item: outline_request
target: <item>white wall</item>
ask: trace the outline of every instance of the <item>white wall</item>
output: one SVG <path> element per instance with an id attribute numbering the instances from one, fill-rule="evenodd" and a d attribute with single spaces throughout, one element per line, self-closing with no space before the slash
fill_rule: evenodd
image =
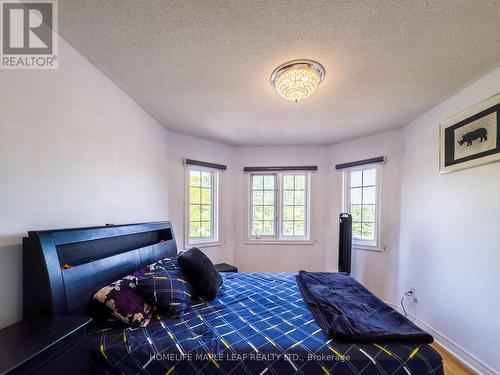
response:
<path id="1" fill-rule="evenodd" d="M 233 208 L 233 187 L 232 183 L 235 171 L 232 162 L 235 148 L 170 132 L 168 146 L 169 170 L 168 176 L 169 182 L 169 211 L 176 238 L 178 249 L 190 249 L 185 242 L 185 169 L 182 160 L 186 158 L 225 165 L 229 168 L 220 174 L 221 214 L 222 246 L 201 248 L 205 253 L 215 263 L 225 262 L 231 264 L 233 260 L 233 219 L 234 215 Z"/>
<path id="2" fill-rule="evenodd" d="M 443 175 L 439 175 L 439 123 L 448 118 L 500 91 L 500 68 L 492 72 L 443 102 L 404 128 L 405 157 L 402 162 L 401 234 L 399 268 L 399 292 L 410 286 L 415 286 L 417 295 L 416 316 L 465 350 L 500 372 L 500 360 L 498 338 L 500 334 L 500 291 L 500 163 L 491 164 Z"/>
<path id="3" fill-rule="evenodd" d="M 380 298 L 392 300 L 396 292 L 397 268 L 397 259 L 399 240 L 399 170 L 402 151 L 401 131 L 399 130 L 325 147 L 240 147 L 236 149 L 234 165 L 234 200 L 234 260 L 235 264 L 243 271 L 282 272 L 295 272 L 299 270 L 320 271 L 337 271 L 338 251 L 338 216 L 342 208 L 342 174 L 334 169 L 335 164 L 378 156 L 387 156 L 387 162 L 384 168 L 384 209 L 383 216 L 390 225 L 385 236 L 387 249 L 381 253 L 358 250 L 353 251 L 353 275 L 363 282 Z M 245 244 L 245 185 L 246 181 L 243 172 L 244 166 L 264 166 L 266 165 L 318 165 L 318 171 L 313 174 L 312 187 L 312 227 L 311 239 L 316 242 L 312 245 L 294 245 L 290 244 L 266 245 Z"/>
<path id="4" fill-rule="evenodd" d="M 168 219 L 167 131 L 68 44 L 60 40 L 60 69 L 53 71 L 0 71 L 0 114 L 0 270 L 0 328 L 19 319 L 22 313 L 22 255 L 21 238 L 28 230 Z"/>
<path id="5" fill-rule="evenodd" d="M 327 183 L 327 178 L 332 169 L 326 158 L 327 156 L 327 147 L 242 147 L 237 149 L 234 164 L 234 193 L 232 201 L 234 205 L 234 235 L 234 262 L 243 271 L 280 272 L 296 272 L 300 270 L 320 271 L 324 270 L 325 232 L 325 221 L 328 214 L 328 208 L 326 203 L 330 199 Z M 311 206 L 312 212 L 311 239 L 316 242 L 311 245 L 296 245 L 292 244 L 266 245 L 245 244 L 246 218 L 245 177 L 242 167 L 249 166 L 285 166 L 289 165 L 317 165 L 319 170 L 312 175 L 312 199 Z"/>
<path id="6" fill-rule="evenodd" d="M 380 298 L 389 301 L 395 301 L 397 297 L 398 261 L 399 247 L 400 180 L 400 169 L 403 150 L 401 130 L 396 130 L 330 146 L 328 156 L 331 165 L 381 156 L 386 156 L 386 162 L 380 169 L 382 180 L 382 244 L 386 247 L 382 252 L 352 249 L 352 275 L 354 276 Z M 330 198 L 329 202 L 331 215 L 326 233 L 328 237 L 327 243 L 335 247 L 335 251 L 329 248 L 326 252 L 325 266 L 327 271 L 336 271 L 338 259 L 338 242 L 339 224 L 338 215 L 342 210 L 342 199 L 343 191 L 342 172 L 334 171 L 330 166 Z"/>

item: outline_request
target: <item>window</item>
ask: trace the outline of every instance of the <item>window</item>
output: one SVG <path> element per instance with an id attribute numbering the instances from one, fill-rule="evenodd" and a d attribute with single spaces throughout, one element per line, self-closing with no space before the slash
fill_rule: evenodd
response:
<path id="1" fill-rule="evenodd" d="M 216 244 L 219 240 L 219 236 L 218 231 L 219 227 L 218 222 L 219 215 L 218 210 L 218 192 L 219 174 L 216 170 L 194 167 L 187 167 L 187 244 L 190 245 Z"/>
<path id="2" fill-rule="evenodd" d="M 251 233 L 256 237 L 263 237 L 265 236 L 276 237 L 276 175 L 251 175 L 251 205 L 250 212 L 252 213 L 251 228 Z"/>
<path id="3" fill-rule="evenodd" d="M 348 212 L 352 215 L 352 225 L 353 247 L 358 248 L 364 248 L 372 250 L 380 250 L 379 246 L 380 242 L 380 203 L 379 194 L 380 188 L 379 167 L 371 165 L 361 168 L 346 170 L 344 176 L 344 191 L 345 203 L 344 210 Z"/>
<path id="4" fill-rule="evenodd" d="M 254 240 L 309 240 L 309 209 L 310 173 L 272 173 L 268 174 L 249 174 L 249 211 L 248 238 Z"/>
<path id="5" fill-rule="evenodd" d="M 283 236 L 290 237 L 306 237 L 306 198 L 307 194 L 306 189 L 306 175 L 283 175 L 283 193 L 282 216 Z"/>

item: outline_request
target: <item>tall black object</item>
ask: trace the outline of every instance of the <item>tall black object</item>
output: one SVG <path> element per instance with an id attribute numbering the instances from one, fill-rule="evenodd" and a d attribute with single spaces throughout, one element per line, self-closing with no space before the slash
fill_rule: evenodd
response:
<path id="1" fill-rule="evenodd" d="M 339 236 L 339 253 L 338 268 L 339 272 L 345 272 L 350 275 L 351 269 L 351 259 L 352 237 L 352 216 L 347 213 L 341 213 L 339 219 L 340 217 Z"/>

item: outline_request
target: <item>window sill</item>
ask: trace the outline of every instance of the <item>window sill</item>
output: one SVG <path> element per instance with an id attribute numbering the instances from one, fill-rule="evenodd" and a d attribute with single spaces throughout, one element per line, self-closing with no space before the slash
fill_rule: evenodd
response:
<path id="1" fill-rule="evenodd" d="M 357 250 L 367 251 L 378 252 L 383 252 L 385 248 L 382 246 L 373 246 L 357 244 L 352 244 L 352 249 Z"/>
<path id="2" fill-rule="evenodd" d="M 221 242 L 200 242 L 196 243 L 188 243 L 187 245 L 189 248 L 194 247 L 201 248 L 214 247 L 221 246 L 224 244 Z M 189 250 L 188 248 L 187 250 Z"/>
<path id="3" fill-rule="evenodd" d="M 313 240 L 292 240 L 260 239 L 246 239 L 244 243 L 246 245 L 315 245 L 317 241 Z"/>

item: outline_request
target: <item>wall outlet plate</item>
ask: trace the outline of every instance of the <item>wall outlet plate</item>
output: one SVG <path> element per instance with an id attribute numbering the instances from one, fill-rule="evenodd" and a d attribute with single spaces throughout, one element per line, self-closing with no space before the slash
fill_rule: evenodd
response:
<path id="1" fill-rule="evenodd" d="M 415 294 L 415 288 L 414 286 L 410 286 L 405 293 L 404 298 L 409 300 L 413 303 L 417 303 L 418 301 Z"/>
<path id="2" fill-rule="evenodd" d="M 414 286 L 410 286 L 409 291 L 411 294 L 410 298 L 413 303 L 417 303 L 418 301 L 416 297 L 416 293 L 415 288 Z"/>

